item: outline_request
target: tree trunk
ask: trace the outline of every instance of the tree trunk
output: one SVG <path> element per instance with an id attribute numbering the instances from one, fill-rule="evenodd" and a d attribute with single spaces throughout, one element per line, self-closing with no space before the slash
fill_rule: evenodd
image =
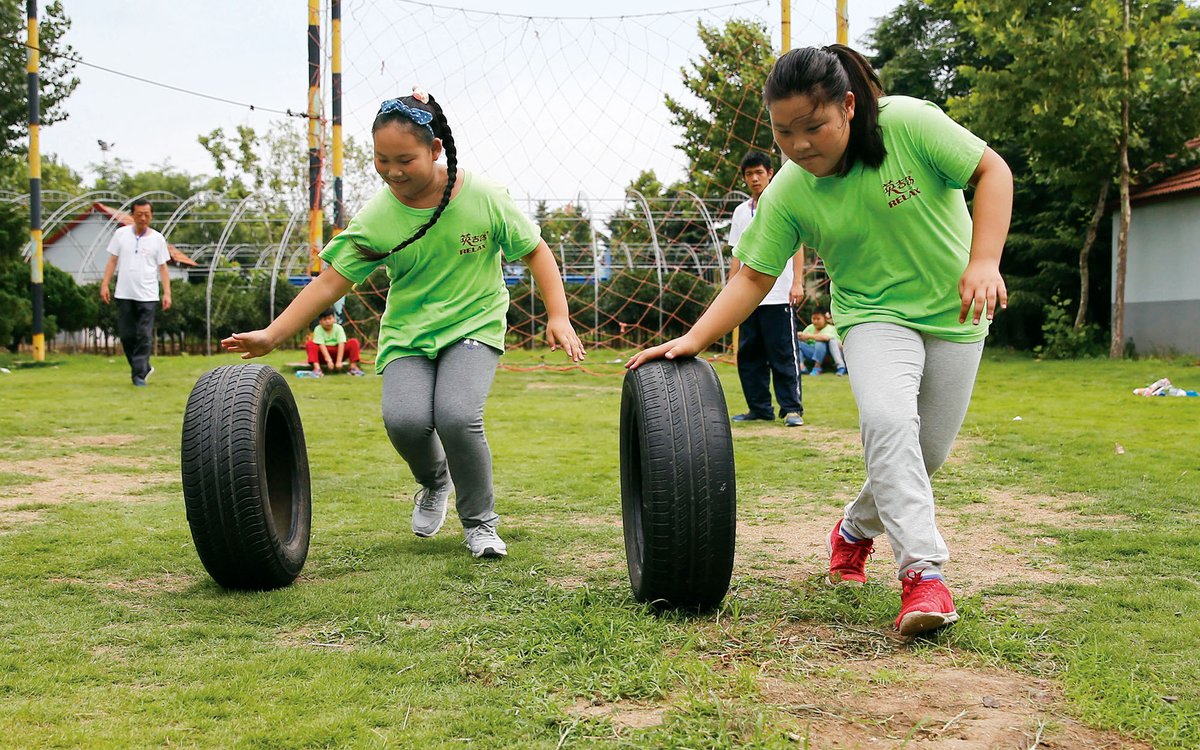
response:
<path id="1" fill-rule="evenodd" d="M 1125 88 L 1122 98 L 1121 129 L 1119 145 L 1120 167 L 1120 217 L 1117 242 L 1116 275 L 1114 282 L 1114 299 L 1112 311 L 1112 331 L 1110 349 L 1110 359 L 1123 357 L 1125 342 L 1124 329 L 1124 308 L 1129 226 L 1131 222 L 1130 189 L 1130 170 L 1128 154 L 1130 127 L 1130 102 L 1129 81 L 1130 77 L 1128 36 L 1129 28 L 1129 0 L 1124 1 L 1125 37 L 1122 62 L 1122 76 Z"/>
<path id="2" fill-rule="evenodd" d="M 1089 270 L 1089 255 L 1098 233 L 1098 228 L 1103 217 L 1111 180 L 1107 177 L 1101 186 L 1100 194 L 1079 257 L 1080 285 L 1079 305 L 1074 325 L 1075 333 L 1081 331 L 1086 321 L 1086 313 L 1089 302 L 1090 275 Z"/>

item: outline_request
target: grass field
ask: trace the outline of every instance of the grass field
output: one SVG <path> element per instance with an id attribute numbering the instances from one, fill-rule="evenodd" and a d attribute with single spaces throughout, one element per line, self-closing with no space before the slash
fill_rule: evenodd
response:
<path id="1" fill-rule="evenodd" d="M 500 371 L 486 411 L 507 560 L 470 559 L 453 520 L 434 540 L 417 539 L 407 529 L 414 485 L 382 433 L 379 377 L 291 380 L 304 421 L 313 476 L 314 530 L 308 565 L 296 586 L 269 593 L 228 593 L 208 579 L 194 551 L 183 510 L 177 453 L 184 403 L 199 374 L 233 357 L 158 358 L 150 388 L 132 389 L 123 358 L 54 357 L 55 366 L 0 373 L 0 747 L 673 747 L 1053 747 L 1199 747 L 1200 737 L 1200 399 L 1137 399 L 1130 390 L 1164 376 L 1189 387 L 1200 385 L 1200 366 L 1183 360 L 1043 362 L 987 353 L 960 442 L 935 483 L 942 527 L 954 555 L 947 571 L 963 620 L 931 639 L 903 642 L 890 631 L 899 598 L 886 545 L 878 544 L 868 587 L 855 591 L 822 586 L 825 533 L 864 478 L 848 382 L 828 375 L 805 380 L 806 426 L 736 425 L 740 545 L 731 591 L 720 610 L 707 615 L 657 614 L 633 602 L 625 576 L 616 464 L 620 367 L 594 353 L 590 369 L 600 372 Z M 734 367 L 717 364 L 732 409 L 743 406 Z M 266 360 L 278 366 L 296 356 L 281 353 Z"/>

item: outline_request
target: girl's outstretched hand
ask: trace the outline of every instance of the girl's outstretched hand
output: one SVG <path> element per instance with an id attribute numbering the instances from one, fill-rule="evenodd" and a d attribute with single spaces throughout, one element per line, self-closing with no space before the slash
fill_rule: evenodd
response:
<path id="1" fill-rule="evenodd" d="M 625 368 L 632 370 L 647 362 L 661 358 L 672 359 L 696 356 L 699 352 L 701 347 L 694 343 L 685 335 L 662 344 L 639 352 L 631 357 L 627 362 Z"/>
<path id="2" fill-rule="evenodd" d="M 265 330 L 258 330 L 246 333 L 236 333 L 221 341 L 222 347 L 227 351 L 242 354 L 242 359 L 248 359 L 265 355 L 275 348 L 273 343 Z"/>
<path id="3" fill-rule="evenodd" d="M 552 318 L 548 322 L 546 330 L 546 338 L 551 350 L 555 351 L 561 347 L 573 362 L 581 362 L 587 354 L 584 347 L 574 330 L 569 319 Z"/>
<path id="4" fill-rule="evenodd" d="M 961 301 L 959 323 L 965 322 L 973 304 L 974 306 L 972 323 L 978 325 L 985 308 L 987 320 L 992 320 L 997 310 L 1006 308 L 1008 299 L 1006 287 L 997 265 L 989 263 L 969 263 L 959 283 L 959 290 Z"/>

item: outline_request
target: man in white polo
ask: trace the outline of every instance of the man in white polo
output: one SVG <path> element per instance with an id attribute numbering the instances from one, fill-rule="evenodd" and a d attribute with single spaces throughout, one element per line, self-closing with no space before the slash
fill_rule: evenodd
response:
<path id="1" fill-rule="evenodd" d="M 110 255 L 100 287 L 101 300 L 107 305 L 115 295 L 118 307 L 118 335 L 130 366 L 133 386 L 143 387 L 153 370 L 150 364 L 155 314 L 159 301 L 159 281 L 162 286 L 161 304 L 164 311 L 171 307 L 170 280 L 166 263 L 170 260 L 167 243 L 162 234 L 150 228 L 153 208 L 148 200 L 140 199 L 133 203 L 131 211 L 133 223 L 117 229 L 107 248 Z M 112 296 L 109 289 L 114 270 L 117 274 L 116 292 Z"/>
<path id="2" fill-rule="evenodd" d="M 771 385 L 773 379 L 780 414 L 788 427 L 804 425 L 800 380 L 801 370 L 797 341 L 795 306 L 803 299 L 804 253 L 800 248 L 755 311 L 740 325 L 737 355 L 738 372 L 748 408 L 746 413 L 733 416 L 733 421 L 775 420 L 775 411 L 772 406 Z M 729 232 L 729 246 L 736 246 L 743 232 L 753 219 L 758 200 L 775 174 L 768 154 L 752 150 L 743 157 L 739 168 L 752 197 L 734 209 Z M 742 264 L 735 258 L 731 260 L 731 273 L 737 273 Z"/>

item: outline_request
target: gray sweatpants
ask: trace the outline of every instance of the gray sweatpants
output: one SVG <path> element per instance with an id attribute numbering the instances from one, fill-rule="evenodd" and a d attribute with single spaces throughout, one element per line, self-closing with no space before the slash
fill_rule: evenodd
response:
<path id="1" fill-rule="evenodd" d="M 382 413 L 385 426 L 392 444 L 408 465 L 415 479 L 422 486 L 439 489 L 452 480 L 455 487 L 457 511 L 464 527 L 497 523 L 492 482 L 492 460 L 483 425 L 483 408 L 494 378 L 500 353 L 485 344 L 465 338 L 442 350 L 434 361 L 422 356 L 405 357 L 389 362 L 383 373 Z"/>
<path id="2" fill-rule="evenodd" d="M 930 478 L 945 461 L 966 414 L 984 342 L 960 343 L 947 341 L 891 323 L 867 323 L 853 327 L 845 338 L 844 347 L 852 390 L 858 406 L 868 479 L 856 499 L 845 507 L 842 529 L 856 538 L 871 538 L 887 533 L 901 577 L 910 570 L 923 571 L 925 575 L 939 575 L 950 554 L 935 522 L 934 498 Z"/>

